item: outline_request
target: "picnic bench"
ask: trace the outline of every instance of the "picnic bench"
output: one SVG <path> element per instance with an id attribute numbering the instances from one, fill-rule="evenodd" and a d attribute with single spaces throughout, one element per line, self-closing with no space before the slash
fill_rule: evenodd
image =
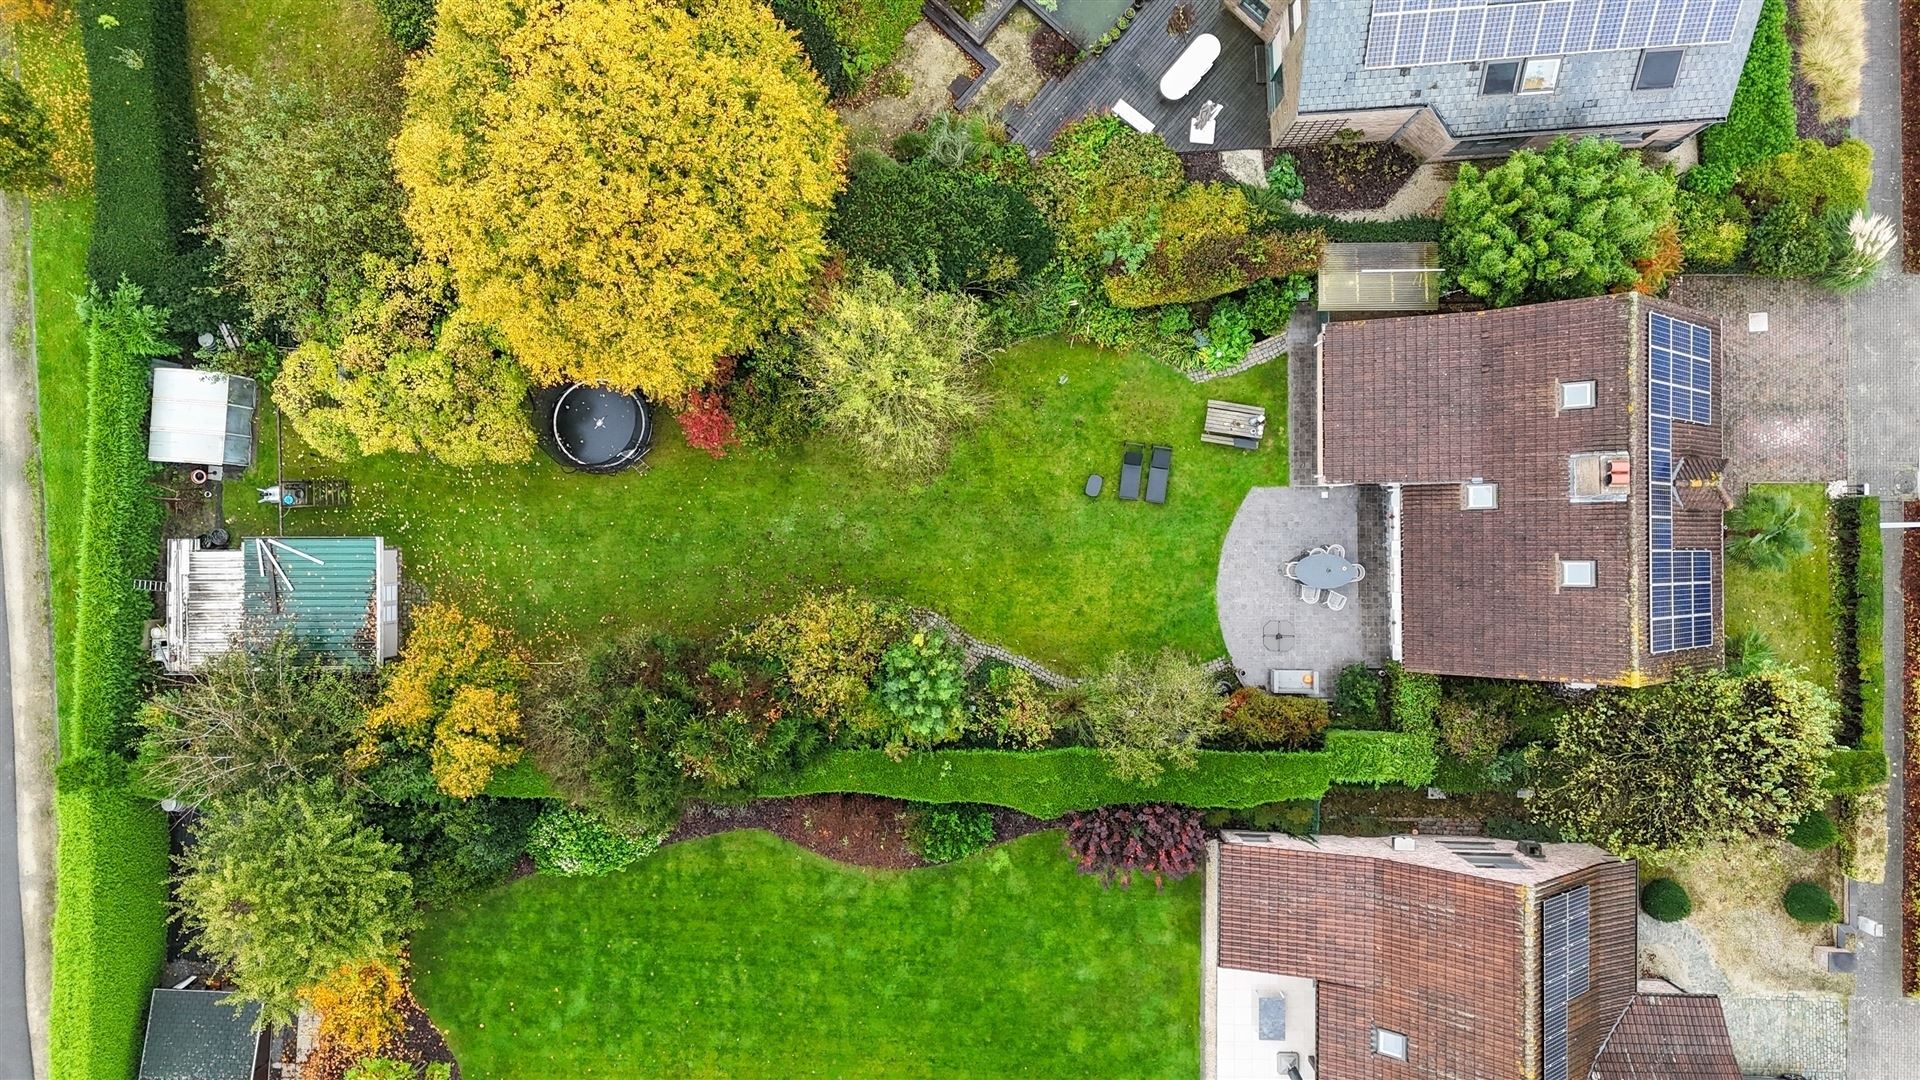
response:
<path id="1" fill-rule="evenodd" d="M 1257 449 L 1264 434 L 1266 411 L 1261 407 L 1209 399 L 1201 442 L 1229 446 L 1245 450 Z"/>

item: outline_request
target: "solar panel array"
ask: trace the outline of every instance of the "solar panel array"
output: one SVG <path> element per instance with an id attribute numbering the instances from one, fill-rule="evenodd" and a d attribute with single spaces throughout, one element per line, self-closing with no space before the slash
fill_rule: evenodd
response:
<path id="1" fill-rule="evenodd" d="M 1542 904 L 1543 1080 L 1569 1080 L 1569 1003 L 1589 988 L 1589 957 L 1590 901 L 1588 887 L 1582 886 L 1547 898 Z"/>
<path id="2" fill-rule="evenodd" d="M 1674 547 L 1674 479 L 1673 427 L 1674 423 L 1711 423 L 1711 331 L 1704 327 L 1655 312 L 1649 315 L 1649 379 L 1650 649 L 1654 654 L 1711 646 L 1714 592 L 1713 565 L 1709 550 L 1681 549 Z"/>
<path id="3" fill-rule="evenodd" d="M 1367 67 L 1399 67 L 1523 57 L 1726 43 L 1732 39 L 1742 0 L 1381 0 L 1373 0 L 1365 56 Z"/>

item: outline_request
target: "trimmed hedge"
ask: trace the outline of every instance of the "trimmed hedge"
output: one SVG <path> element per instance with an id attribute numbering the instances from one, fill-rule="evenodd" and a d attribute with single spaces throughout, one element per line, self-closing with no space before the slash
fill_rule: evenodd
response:
<path id="1" fill-rule="evenodd" d="M 1840 840 L 1840 833 L 1832 818 L 1824 811 L 1816 809 L 1810 812 L 1792 827 L 1788 835 L 1789 841 L 1796 847 L 1809 851 L 1820 851 L 1834 846 Z"/>
<path id="2" fill-rule="evenodd" d="M 87 263 L 93 282 L 108 290 L 125 278 L 156 292 L 170 287 L 181 269 L 176 262 L 199 215 L 193 168 L 196 156 L 184 8 L 181 0 L 81 0 L 78 8 L 91 91 L 91 120 L 95 158 L 96 219 Z"/>
<path id="3" fill-rule="evenodd" d="M 846 54 L 814 0 L 771 0 L 772 11 L 787 27 L 795 32 L 803 51 L 832 98 L 842 98 L 853 90 L 854 84 L 847 70 Z"/>
<path id="4" fill-rule="evenodd" d="M 153 803 L 127 790 L 122 750 L 142 700 L 146 660 L 143 624 L 152 610 L 151 598 L 133 587 L 133 579 L 151 574 L 158 554 L 161 511 L 150 490 L 143 429 L 148 399 L 149 358 L 175 351 L 158 338 L 166 312 L 141 303 L 140 287 L 126 283 L 105 298 L 97 292 L 81 305 L 88 330 L 87 411 L 73 657 L 61 742 L 64 753 L 59 772 L 56 904 L 53 931 L 53 1001 L 50 1036 L 55 1080 L 125 1080 L 135 1069 L 145 1007 L 164 954 L 168 837 L 166 820 Z"/>
<path id="5" fill-rule="evenodd" d="M 1837 922 L 1841 916 L 1840 908 L 1831 893 L 1822 885 L 1808 881 L 1800 881 L 1789 885 L 1783 893 L 1782 902 L 1786 911 L 1795 921 L 1807 924 L 1817 924 Z"/>
<path id="6" fill-rule="evenodd" d="M 1246 808 L 1284 800 L 1317 799 L 1334 784 L 1426 784 L 1436 766 L 1430 740 L 1397 732 L 1329 731 L 1324 750 L 1259 752 L 1200 751 L 1195 770 L 1166 772 L 1155 785 L 1116 779 L 1099 751 L 1081 747 L 1036 751 L 958 750 L 913 753 L 896 762 L 880 750 L 838 751 L 825 755 L 796 775 L 763 784 L 757 794 L 769 796 L 835 793 L 863 793 L 931 803 L 980 803 L 1009 807 L 1043 819 L 1107 805 L 1160 802 L 1207 808 Z"/>
<path id="7" fill-rule="evenodd" d="M 1884 619 L 1883 558 L 1879 500 L 1871 496 L 1837 499 L 1834 504 L 1834 613 L 1842 741 L 1864 749 L 1880 749 L 1883 740 L 1885 693 L 1883 642 Z"/>
<path id="8" fill-rule="evenodd" d="M 1838 749 L 1831 752 L 1827 761 L 1828 773 L 1823 785 L 1827 791 L 1839 794 L 1860 793 L 1888 781 L 1889 767 L 1885 753 L 1880 747 L 1868 749 Z"/>
<path id="9" fill-rule="evenodd" d="M 106 789 L 59 793 L 56 804 L 59 826 L 56 909 L 54 914 L 50 1051 L 53 1080 L 127 1080 L 136 1072 L 145 1009 L 165 953 L 168 861 L 168 823 L 155 804 Z"/>
<path id="10" fill-rule="evenodd" d="M 1321 229 L 1329 241 L 1357 243 L 1370 242 L 1438 242 L 1444 226 L 1442 219 L 1427 217 L 1410 217 L 1378 221 L 1351 221 L 1325 215 L 1307 214 L 1287 217 L 1281 227 L 1291 230 Z"/>
<path id="11" fill-rule="evenodd" d="M 140 287 L 124 284 L 106 297 L 96 294 L 81 303 L 88 330 L 88 419 L 83 468 L 83 499 L 78 566 L 73 685 L 61 690 L 70 697 L 69 729 L 61 733 L 66 751 L 116 753 L 126 747 L 134 718 L 143 701 L 147 658 L 144 625 L 153 612 L 152 598 L 135 587 L 134 580 L 150 576 L 158 562 L 163 514 L 149 481 L 155 467 L 147 461 L 144 428 L 150 395 L 150 359 L 178 352 L 161 338 L 167 316 L 163 310 L 144 304 Z"/>
<path id="12" fill-rule="evenodd" d="M 1642 911 L 1658 921 L 1671 923 L 1680 921 L 1688 917 L 1692 911 L 1691 899 L 1685 888 L 1671 878 L 1657 878 L 1647 883 L 1641 891 L 1640 904 Z"/>
<path id="13" fill-rule="evenodd" d="M 1704 130 L 1699 137 L 1700 163 L 1740 169 L 1793 148 L 1797 135 L 1797 117 L 1791 89 L 1792 55 L 1786 28 L 1787 14 L 1784 0 L 1764 0 L 1727 119 Z"/>

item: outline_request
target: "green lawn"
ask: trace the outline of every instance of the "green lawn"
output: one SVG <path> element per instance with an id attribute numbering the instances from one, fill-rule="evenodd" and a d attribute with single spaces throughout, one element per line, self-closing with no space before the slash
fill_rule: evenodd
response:
<path id="1" fill-rule="evenodd" d="M 371 0 L 187 0 L 189 46 L 196 82 L 208 59 L 254 74 L 272 73 L 278 76 L 372 78 L 391 85 L 398 79 L 401 52 L 386 38 Z"/>
<path id="2" fill-rule="evenodd" d="M 384 456 L 343 466 L 315 459 L 286 431 L 286 477 L 349 475 L 356 505 L 347 511 L 295 511 L 288 533 L 379 532 L 404 550 L 408 577 L 438 596 L 477 604 L 538 640 L 568 639 L 638 624 L 705 630 L 779 607 L 807 586 L 846 582 L 941 610 L 971 632 L 1050 663 L 1080 670 L 1123 648 L 1167 642 L 1206 658 L 1223 653 L 1214 600 L 1217 554 L 1235 511 L 1250 487 L 1285 483 L 1285 363 L 1200 386 L 1146 359 L 1045 339 L 999 354 L 989 377 L 998 402 L 984 427 L 962 438 L 946 474 L 917 487 L 889 480 L 825 437 L 788 456 L 734 454 L 717 461 L 686 446 L 671 423 L 664 424 L 647 469 L 609 477 L 573 475 L 542 459 L 524 467 L 454 470 L 417 457 Z M 1125 439 L 1167 443 L 1176 448 L 1167 505 L 1118 502 L 1112 493 Z M 1262 404 L 1274 420 L 1266 447 L 1250 454 L 1198 442 L 1208 397 Z M 234 484 L 226 504 L 238 533 L 272 530 L 272 507 L 252 504 Z M 1108 494 L 1090 501 L 1080 492 L 1089 471 L 1109 476 Z M 259 480 L 271 483 L 272 456 L 263 452 Z"/>
<path id="3" fill-rule="evenodd" d="M 86 362 L 85 331 L 74 306 L 77 297 L 86 290 L 85 264 L 92 219 L 92 195 L 43 197 L 32 200 L 32 267 L 38 356 L 39 435 L 55 629 L 56 685 L 67 686 L 73 643 L 75 581 L 81 516 L 86 402 L 84 371 Z M 62 735 L 72 731 L 71 725 L 61 724 Z M 62 692 L 58 697 L 63 705 L 71 696 Z"/>
<path id="4" fill-rule="evenodd" d="M 431 915 L 413 944 L 414 988 L 470 1076 L 487 1078 L 636 1077 L 1191 1077 L 1197 1068 L 1201 881 L 1197 875 L 1157 893 L 1151 884 L 1109 889 L 1077 873 L 1056 832 L 1039 833 L 949 867 L 901 872 L 863 871 L 830 862 L 765 833 L 742 831 L 669 847 L 627 872 L 599 880 L 535 877 L 492 891 L 458 910 Z"/>
<path id="5" fill-rule="evenodd" d="M 1823 486 L 1818 484 L 1777 485 L 1806 510 L 1813 550 L 1781 571 L 1754 570 L 1730 559 L 1725 572 L 1725 628 L 1729 638 L 1752 628 L 1761 632 L 1782 661 L 1798 666 L 1810 680 L 1830 689 L 1836 686 L 1830 508 Z"/>

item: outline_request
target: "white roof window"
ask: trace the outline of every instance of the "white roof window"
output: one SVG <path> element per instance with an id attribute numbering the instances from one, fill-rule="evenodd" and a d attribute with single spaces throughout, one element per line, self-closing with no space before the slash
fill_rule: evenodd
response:
<path id="1" fill-rule="evenodd" d="M 1463 509 L 1474 510 L 1490 510 L 1498 507 L 1497 484 L 1475 480 L 1462 486 Z"/>
<path id="2" fill-rule="evenodd" d="M 1559 406 L 1560 410 L 1587 409 L 1595 407 L 1597 400 L 1597 388 L 1595 380 L 1579 380 L 1577 381 L 1562 381 L 1558 384 L 1559 394 Z"/>
<path id="3" fill-rule="evenodd" d="M 1563 588 L 1590 588 L 1596 585 L 1597 573 L 1596 562 L 1592 560 L 1575 560 L 1562 558 L 1558 560 L 1558 585 Z"/>

